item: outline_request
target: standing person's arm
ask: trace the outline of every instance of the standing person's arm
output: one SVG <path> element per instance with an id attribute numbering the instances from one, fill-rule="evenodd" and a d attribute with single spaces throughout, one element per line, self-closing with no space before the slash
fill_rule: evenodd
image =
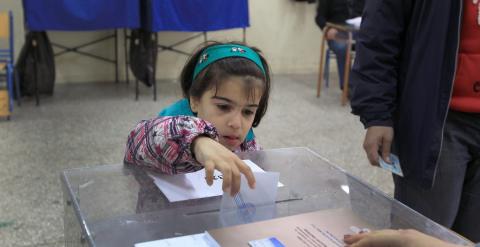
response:
<path id="1" fill-rule="evenodd" d="M 315 20 L 318 26 L 323 30 L 326 24 L 328 16 L 327 16 L 329 5 L 328 7 L 329 1 L 330 0 L 319 0 L 318 2 L 316 16 Z"/>
<path id="2" fill-rule="evenodd" d="M 393 0 L 370 0 L 366 1 L 361 28 L 356 45 L 357 58 L 352 69 L 351 81 L 354 86 L 352 100 L 351 98 L 352 113 L 359 116 L 367 131 L 364 143 L 364 148 L 371 165 L 378 165 L 379 151 L 385 161 L 390 162 L 389 157 L 393 135 L 393 115 L 397 105 L 397 86 L 399 78 L 399 73 L 401 54 L 404 46 L 403 42 L 409 18 L 412 1 L 408 0 L 403 1 Z"/>
<path id="3" fill-rule="evenodd" d="M 354 0 L 353 3 L 353 12 L 351 17 L 355 17 L 362 16 L 363 11 L 365 4 L 365 0 Z"/>

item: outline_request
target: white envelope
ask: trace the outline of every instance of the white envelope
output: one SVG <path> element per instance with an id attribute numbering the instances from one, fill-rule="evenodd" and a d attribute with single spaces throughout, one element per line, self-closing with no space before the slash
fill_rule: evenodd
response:
<path id="1" fill-rule="evenodd" d="M 184 174 L 172 175 L 162 175 L 149 173 L 149 176 L 153 178 L 155 184 L 160 189 L 170 202 L 175 202 L 217 196 L 223 195 L 222 184 L 222 179 L 215 179 L 211 187 L 206 183 L 205 176 L 205 170 L 203 169 L 196 172 Z M 253 172 L 265 172 L 264 170 L 250 160 L 244 160 L 245 163 L 251 168 Z M 214 174 L 215 178 L 219 178 L 221 173 L 215 169 Z M 249 188 L 247 183 L 242 183 L 241 188 L 245 187 Z M 279 188 L 284 184 L 278 183 Z"/>

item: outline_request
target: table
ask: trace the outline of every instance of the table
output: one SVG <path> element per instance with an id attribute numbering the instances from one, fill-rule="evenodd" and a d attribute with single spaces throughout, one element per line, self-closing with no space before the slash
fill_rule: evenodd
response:
<path id="1" fill-rule="evenodd" d="M 359 29 L 349 25 L 343 25 L 331 23 L 327 22 L 325 28 L 324 28 L 321 42 L 319 72 L 317 82 L 317 97 L 321 96 L 320 95 L 322 82 L 323 80 L 325 51 L 326 35 L 329 29 L 334 28 L 341 31 L 347 33 L 347 37 L 343 40 L 347 43 L 346 59 L 345 61 L 344 78 L 344 86 L 342 91 L 341 102 L 342 106 L 345 106 L 348 100 L 349 82 L 349 77 L 351 66 L 351 55 L 353 40 L 353 33 L 359 31 Z"/>
<path id="2" fill-rule="evenodd" d="M 117 33 L 116 29 L 121 28 L 136 28 L 140 27 L 140 4 L 139 0 L 84 0 L 80 1 L 74 0 L 23 0 L 23 4 L 26 27 L 29 31 L 94 31 L 99 30 L 114 29 L 113 34 L 73 47 L 69 47 L 56 43 L 52 42 L 52 45 L 62 50 L 53 55 L 58 56 L 72 52 L 110 63 L 115 64 L 115 79 L 118 83 L 118 48 Z M 108 58 L 80 50 L 86 47 L 110 39 L 114 39 L 114 59 Z M 39 100 L 37 91 L 36 96 L 38 106 Z M 125 53 L 127 53 L 125 41 Z"/>
<path id="3" fill-rule="evenodd" d="M 65 207 L 64 225 L 66 246 L 132 246 L 136 243 L 190 234 L 201 233 L 207 230 L 221 227 L 219 217 L 219 209 L 221 197 L 208 198 L 174 203 L 170 203 L 142 170 L 125 166 L 120 164 L 66 170 L 61 175 Z M 377 228 L 413 228 L 451 242 L 461 244 L 470 244 L 469 241 L 412 210 L 339 168 L 326 159 L 307 148 L 298 147 L 258 151 L 238 154 L 243 159 L 249 159 L 268 171 L 280 172 L 280 181 L 286 186 L 279 188 L 276 201 L 277 217 L 287 216 L 326 209 L 349 208 L 362 219 Z"/>

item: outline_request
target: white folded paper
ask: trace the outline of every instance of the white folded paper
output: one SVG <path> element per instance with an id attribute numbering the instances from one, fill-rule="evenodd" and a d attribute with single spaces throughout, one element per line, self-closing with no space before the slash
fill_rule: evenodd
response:
<path id="1" fill-rule="evenodd" d="M 215 169 L 214 174 L 214 183 L 210 186 L 206 183 L 205 176 L 205 170 L 203 169 L 199 171 L 191 173 L 174 175 L 162 175 L 149 173 L 149 176 L 153 178 L 154 182 L 167 198 L 171 202 L 185 201 L 186 200 L 204 198 L 223 195 L 221 173 Z M 264 170 L 250 160 L 244 160 L 245 163 L 251 168 L 253 172 L 265 172 Z M 241 187 L 248 187 L 248 184 L 242 183 Z M 278 182 L 278 188 L 284 185 Z"/>

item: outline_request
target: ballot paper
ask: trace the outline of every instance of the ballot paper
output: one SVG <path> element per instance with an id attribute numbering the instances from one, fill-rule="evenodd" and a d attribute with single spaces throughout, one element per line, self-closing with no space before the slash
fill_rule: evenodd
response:
<path id="1" fill-rule="evenodd" d="M 222 184 L 222 174 L 216 170 L 214 172 L 214 180 L 212 185 L 210 187 L 206 182 L 205 177 L 205 168 L 196 172 L 183 174 L 171 175 L 157 174 L 149 173 L 149 176 L 153 178 L 155 184 L 167 198 L 171 202 L 175 202 L 203 198 L 218 196 L 223 195 Z M 250 160 L 243 160 L 251 169 L 254 173 L 257 172 L 261 173 L 265 171 Z M 242 183 L 241 188 L 249 188 L 248 183 Z M 278 183 L 279 188 L 284 184 Z"/>
<path id="2" fill-rule="evenodd" d="M 404 176 L 403 173 L 398 156 L 394 155 L 395 154 L 390 154 L 390 157 L 391 163 L 388 163 L 383 160 L 381 156 L 379 156 L 379 163 L 380 167 L 397 175 L 402 177 Z"/>
<path id="3" fill-rule="evenodd" d="M 285 245 L 279 241 L 276 237 L 271 237 L 267 238 L 256 240 L 249 241 L 248 244 L 251 247 L 285 247 Z"/>
<path id="4" fill-rule="evenodd" d="M 165 239 L 146 242 L 140 243 L 135 244 L 135 247 L 183 247 L 187 246 L 206 247 L 220 247 L 212 237 L 206 231 L 205 233 L 183 236 Z"/>
<path id="5" fill-rule="evenodd" d="M 246 186 L 241 187 L 239 192 L 233 198 L 226 193 L 223 195 L 220 207 L 220 219 L 223 226 L 229 226 L 254 222 L 256 221 L 272 219 L 276 217 L 276 206 L 275 202 L 276 198 L 279 173 L 273 172 L 262 172 L 258 173 L 254 173 L 256 180 L 256 187 L 253 191 Z M 246 179 L 242 176 L 242 184 L 247 183 Z"/>
<path id="6" fill-rule="evenodd" d="M 261 169 L 254 173 L 256 180 L 256 188 L 253 190 L 246 186 L 241 186 L 239 193 L 232 198 L 228 193 L 223 193 L 220 209 L 220 218 L 223 227 L 228 226 L 264 220 L 269 220 L 276 217 L 275 208 L 275 202 L 278 185 L 279 173 L 273 172 L 265 172 Z M 177 237 L 141 243 L 135 244 L 135 247 L 181 247 L 188 246 L 211 247 L 221 247 L 211 236 L 208 232 L 197 234 Z M 246 178 L 242 176 L 241 184 L 247 184 Z"/>

